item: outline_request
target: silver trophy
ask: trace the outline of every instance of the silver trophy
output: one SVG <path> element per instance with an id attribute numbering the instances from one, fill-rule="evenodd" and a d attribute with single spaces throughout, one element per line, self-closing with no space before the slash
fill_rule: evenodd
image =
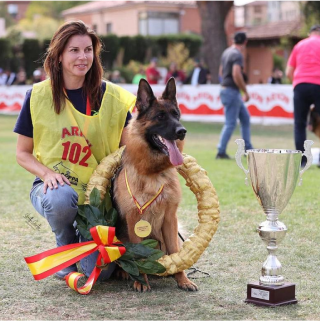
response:
<path id="1" fill-rule="evenodd" d="M 266 245 L 269 253 L 267 258 L 262 267 L 262 272 L 259 280 L 259 284 L 248 284 L 248 296 L 246 302 L 270 306 L 293 303 L 297 302 L 294 296 L 294 284 L 285 283 L 284 278 L 281 274 L 282 270 L 282 266 L 275 254 L 278 246 L 285 236 L 287 229 L 285 225 L 277 219 L 288 203 L 295 189 L 298 179 L 300 186 L 302 181 L 301 175 L 312 165 L 312 159 L 311 146 L 314 141 L 306 140 L 304 144 L 305 152 L 303 153 L 297 150 L 277 149 L 253 149 L 245 151 L 245 144 L 243 139 L 236 139 L 238 149 L 235 156 L 237 164 L 244 172 L 246 176 L 246 184 L 248 184 L 248 174 L 249 174 L 253 190 L 268 219 L 261 223 L 258 228 L 259 235 Z M 245 169 L 241 160 L 243 155 L 247 155 L 248 170 Z M 300 167 L 302 156 L 306 156 L 307 160 L 305 167 L 300 171 Z"/>

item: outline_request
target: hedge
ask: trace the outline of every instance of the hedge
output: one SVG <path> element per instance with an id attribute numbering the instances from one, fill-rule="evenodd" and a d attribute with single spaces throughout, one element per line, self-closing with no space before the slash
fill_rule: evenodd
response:
<path id="1" fill-rule="evenodd" d="M 107 70 L 113 69 L 116 60 L 120 51 L 123 52 L 122 63 L 124 65 L 128 64 L 131 60 L 137 61 L 143 64 L 149 62 L 150 57 L 166 57 L 167 53 L 168 44 L 173 43 L 183 42 L 188 50 L 190 58 L 194 58 L 199 52 L 202 42 L 201 36 L 183 34 L 156 36 L 143 36 L 139 35 L 130 37 L 128 36 L 118 36 L 111 34 L 106 36 L 100 36 L 103 46 L 101 53 L 101 58 L 103 66 Z M 50 42 L 49 38 L 41 43 L 36 39 L 25 39 L 22 45 L 21 54 L 15 54 L 15 57 L 19 57 L 20 61 L 12 61 L 13 57 L 13 50 L 8 39 L 4 38 L 0 38 L 0 67 L 5 68 L 10 65 L 12 69 L 17 69 L 17 65 L 25 67 L 28 78 L 31 78 L 34 70 L 42 65 L 44 55 Z"/>
<path id="2" fill-rule="evenodd" d="M 41 59 L 44 53 L 41 49 L 40 42 L 36 39 L 25 39 L 22 46 L 22 51 L 24 58 L 24 66 L 27 74 L 27 78 L 31 78 L 33 74 L 33 71 L 38 68 L 42 64 Z"/>

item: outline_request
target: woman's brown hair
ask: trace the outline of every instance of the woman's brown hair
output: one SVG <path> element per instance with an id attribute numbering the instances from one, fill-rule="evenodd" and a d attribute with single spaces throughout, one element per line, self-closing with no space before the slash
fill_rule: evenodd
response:
<path id="1" fill-rule="evenodd" d="M 65 105 L 65 99 L 62 69 L 59 62 L 59 57 L 63 52 L 67 43 L 72 36 L 79 35 L 87 35 L 92 39 L 93 53 L 93 63 L 90 69 L 86 74 L 83 86 L 83 91 L 89 99 L 92 110 L 99 110 L 100 106 L 101 94 L 102 96 L 101 84 L 103 69 L 101 64 L 100 55 L 102 45 L 100 40 L 93 30 L 92 30 L 81 21 L 74 21 L 70 22 L 67 22 L 60 27 L 55 33 L 47 50 L 44 65 L 45 72 L 49 75 L 51 82 L 53 98 L 54 111 L 59 114 Z"/>

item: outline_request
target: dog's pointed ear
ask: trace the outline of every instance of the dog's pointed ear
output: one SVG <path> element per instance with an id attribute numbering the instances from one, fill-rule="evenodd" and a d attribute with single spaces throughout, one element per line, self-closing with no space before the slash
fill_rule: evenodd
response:
<path id="1" fill-rule="evenodd" d="M 176 87 L 175 80 L 172 76 L 168 81 L 166 85 L 165 89 L 162 95 L 162 97 L 163 99 L 174 100 L 176 99 Z"/>
<path id="2" fill-rule="evenodd" d="M 137 94 L 136 107 L 139 112 L 143 111 L 149 108 L 155 98 L 154 94 L 149 84 L 145 79 L 141 79 L 139 83 L 138 92 Z"/>

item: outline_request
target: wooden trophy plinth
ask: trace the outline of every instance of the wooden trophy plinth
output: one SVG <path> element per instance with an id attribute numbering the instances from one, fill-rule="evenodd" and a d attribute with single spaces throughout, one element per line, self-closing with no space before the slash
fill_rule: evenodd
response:
<path id="1" fill-rule="evenodd" d="M 295 297 L 295 284 L 290 283 L 286 283 L 280 286 L 278 285 L 261 285 L 257 282 L 252 282 L 247 285 L 247 298 L 245 302 L 261 306 L 274 307 L 283 305 L 294 304 L 298 302 Z"/>

